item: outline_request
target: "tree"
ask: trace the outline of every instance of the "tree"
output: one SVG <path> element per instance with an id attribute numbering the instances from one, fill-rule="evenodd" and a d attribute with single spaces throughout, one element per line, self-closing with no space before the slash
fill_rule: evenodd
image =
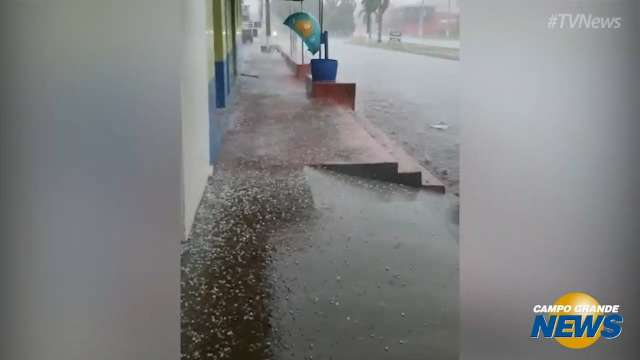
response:
<path id="1" fill-rule="evenodd" d="M 336 35 L 341 36 L 351 36 L 355 30 L 355 22 L 354 15 L 358 0 L 324 0 L 324 29 L 330 32 L 332 36 Z M 283 20 L 289 16 L 293 12 L 300 11 L 300 2 L 282 1 L 275 1 L 271 0 L 272 10 L 276 17 Z M 304 11 L 309 13 L 319 19 L 318 10 L 318 0 L 304 0 Z"/>
<path id="2" fill-rule="evenodd" d="M 382 38 L 383 18 L 384 12 L 388 9 L 390 1 L 391 0 L 382 0 L 382 1 L 377 11 L 378 33 L 378 43 L 382 42 Z"/>
<path id="3" fill-rule="evenodd" d="M 354 13 L 356 6 L 356 0 L 324 0 L 325 25 L 325 29 L 336 35 L 348 36 L 352 35 L 355 29 L 354 17 Z"/>
<path id="4" fill-rule="evenodd" d="M 371 37 L 371 19 L 372 15 L 376 12 L 381 5 L 382 0 L 362 0 L 361 4 L 362 4 L 363 8 L 361 11 L 361 15 L 363 16 L 363 20 L 366 25 L 366 29 L 369 40 Z M 388 0 L 387 1 L 388 4 Z"/>

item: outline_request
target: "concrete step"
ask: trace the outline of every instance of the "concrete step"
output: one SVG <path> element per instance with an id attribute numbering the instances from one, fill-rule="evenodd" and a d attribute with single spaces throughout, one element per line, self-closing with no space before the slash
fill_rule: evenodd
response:
<path id="1" fill-rule="evenodd" d="M 398 182 L 404 185 L 423 188 L 437 192 L 444 193 L 446 189 L 443 183 L 430 172 L 423 167 L 401 147 L 396 144 L 383 132 L 369 121 L 362 117 L 358 117 L 357 121 L 374 140 L 398 162 Z"/>
<path id="2" fill-rule="evenodd" d="M 227 170 L 255 168 L 263 170 L 267 169 L 300 168 L 306 166 L 317 167 L 350 175 L 395 183 L 444 193 L 445 186 L 434 177 L 400 147 L 395 145 L 386 135 L 364 119 L 359 118 L 357 113 L 347 107 L 337 106 L 332 102 L 325 99 L 313 99 L 309 101 L 304 86 L 289 74 L 297 69 L 296 65 L 290 58 L 263 54 L 254 54 L 254 59 L 250 64 L 254 72 L 259 74 L 259 78 L 241 78 L 243 91 L 238 95 L 243 99 L 234 105 L 234 125 L 227 133 L 218 162 L 219 168 Z"/>
<path id="3" fill-rule="evenodd" d="M 422 173 L 418 171 L 414 172 L 405 172 L 401 173 L 399 171 L 397 175 L 398 177 L 399 183 L 409 186 L 414 187 L 422 187 Z"/>
<path id="4" fill-rule="evenodd" d="M 385 162 L 383 163 L 329 163 L 313 165 L 312 167 L 320 168 L 348 175 L 389 182 L 398 182 L 398 162 Z"/>
<path id="5" fill-rule="evenodd" d="M 320 168 L 348 175 L 395 183 L 411 187 L 420 188 L 440 193 L 445 193 L 445 186 L 436 178 L 423 168 L 413 171 L 400 171 L 400 163 L 396 161 L 380 163 L 371 162 L 365 163 L 323 163 L 310 165 L 311 167 Z"/>

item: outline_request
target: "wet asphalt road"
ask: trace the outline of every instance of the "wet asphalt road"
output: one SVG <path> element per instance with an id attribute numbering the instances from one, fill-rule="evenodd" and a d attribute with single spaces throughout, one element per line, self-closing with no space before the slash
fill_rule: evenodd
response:
<path id="1" fill-rule="evenodd" d="M 259 172 L 248 172 L 242 176 L 227 176 L 220 172 L 211 179 L 199 210 L 191 239 L 183 245 L 182 264 L 182 350 L 184 359 L 349 359 L 360 357 L 371 359 L 457 359 L 458 329 L 458 258 L 457 227 L 453 209 L 446 197 L 403 187 L 305 168 L 301 170 L 266 176 Z"/>
<path id="2" fill-rule="evenodd" d="M 450 193 L 459 192 L 459 143 L 461 127 L 459 113 L 460 62 L 456 61 L 354 45 L 343 39 L 334 39 L 331 43 L 331 57 L 339 60 L 338 76 L 340 80 L 357 82 L 356 110 L 368 119 L 446 184 Z M 449 125 L 449 129 L 443 130 L 432 129 L 430 125 L 443 122 Z"/>
<path id="3" fill-rule="evenodd" d="M 460 95 L 460 61 L 450 60 L 351 44 L 349 38 L 331 38 L 330 43 L 330 57 L 339 60 L 338 71 L 338 81 L 355 82 L 357 86 L 356 105 L 356 112 L 371 122 L 442 181 L 447 187 L 447 192 L 451 194 L 459 194 L 459 162 L 461 126 L 459 101 Z M 288 29 L 276 22 L 276 27 L 280 36 L 272 38 L 272 42 L 278 44 L 286 51 L 290 50 Z M 444 121 L 449 127 L 445 130 L 434 129 L 430 126 Z M 297 62 L 301 60 L 299 47 L 292 53 Z M 305 64 L 313 57 L 306 51 Z"/>

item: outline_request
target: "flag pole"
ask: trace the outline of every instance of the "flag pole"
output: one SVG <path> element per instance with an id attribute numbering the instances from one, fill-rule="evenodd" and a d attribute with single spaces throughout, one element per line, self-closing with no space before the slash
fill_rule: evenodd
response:
<path id="1" fill-rule="evenodd" d="M 304 40 L 301 39 L 301 64 L 305 64 L 304 47 Z M 300 5 L 301 11 L 304 11 L 304 6 L 303 4 L 304 0 L 302 0 L 301 2 L 300 0 Z"/>
<path id="2" fill-rule="evenodd" d="M 320 29 L 321 39 L 323 35 L 323 0 L 319 0 L 319 15 Z M 322 47 L 321 45 L 318 54 L 318 58 L 322 58 Z"/>

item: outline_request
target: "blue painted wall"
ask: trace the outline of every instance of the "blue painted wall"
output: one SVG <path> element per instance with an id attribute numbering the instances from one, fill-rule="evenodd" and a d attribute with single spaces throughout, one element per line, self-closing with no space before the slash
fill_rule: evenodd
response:
<path id="1" fill-rule="evenodd" d="M 219 99 L 217 89 L 218 83 L 215 78 L 210 80 L 208 85 L 209 91 L 209 126 L 210 148 L 209 154 L 210 162 L 213 165 L 216 161 L 219 155 L 224 127 L 219 118 L 221 116 L 216 116 L 216 108 L 219 107 L 217 103 Z"/>
<path id="2" fill-rule="evenodd" d="M 226 61 L 215 61 L 215 89 L 216 108 L 224 108 L 226 105 L 226 96 L 228 93 L 228 82 L 227 80 L 228 76 L 227 65 Z"/>

